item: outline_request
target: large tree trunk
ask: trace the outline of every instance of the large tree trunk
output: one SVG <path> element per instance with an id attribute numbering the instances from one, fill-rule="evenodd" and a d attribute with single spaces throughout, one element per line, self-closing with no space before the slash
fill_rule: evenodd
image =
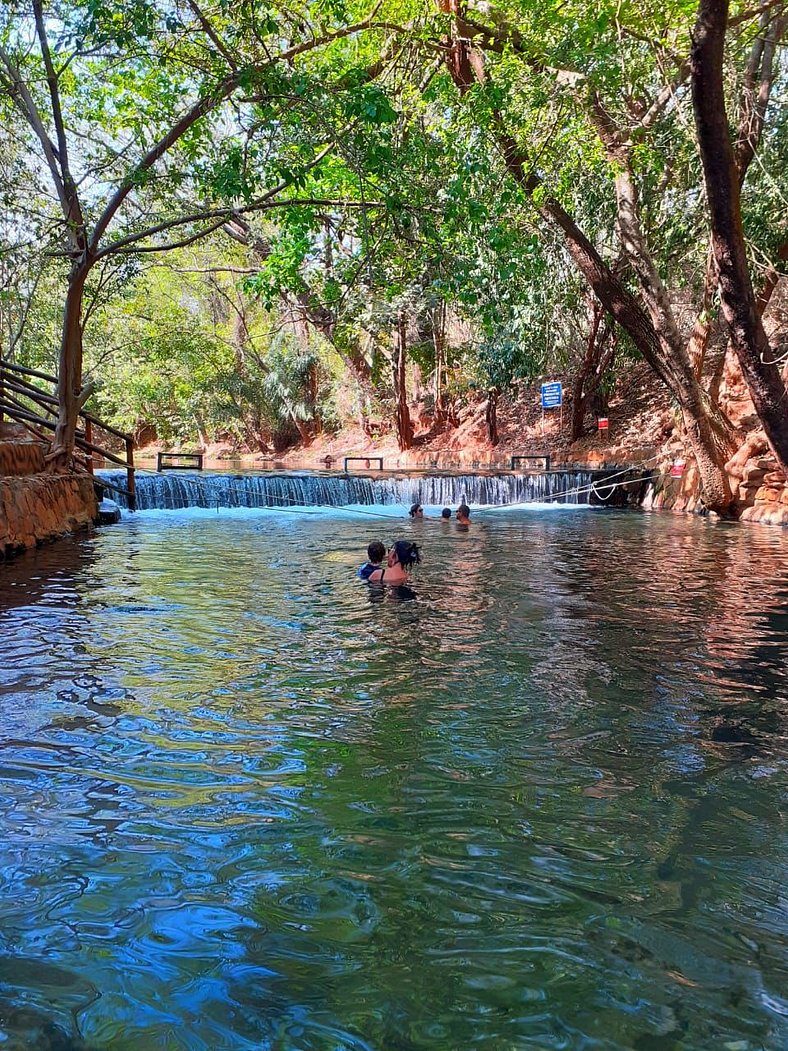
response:
<path id="1" fill-rule="evenodd" d="M 488 392 L 488 397 L 485 408 L 485 423 L 488 440 L 493 448 L 499 444 L 499 435 L 497 421 L 497 409 L 499 394 L 500 393 L 497 387 L 491 387 Z"/>
<path id="2" fill-rule="evenodd" d="M 73 453 L 78 416 L 88 393 L 82 390 L 82 366 L 83 350 L 82 309 L 85 285 L 90 267 L 83 262 L 72 266 L 69 276 L 63 315 L 59 361 L 57 394 L 59 405 L 58 419 L 52 449 L 48 458 L 55 466 L 66 467 Z"/>
<path id="3" fill-rule="evenodd" d="M 682 411 L 688 438 L 700 472 L 704 501 L 708 509 L 723 514 L 729 513 L 734 498 L 724 468 L 726 457 L 720 447 L 719 433 L 724 429 L 719 421 L 713 421 L 709 416 L 711 407 L 692 369 L 685 347 L 681 346 L 670 328 L 657 330 L 653 318 L 604 261 L 594 246 L 556 198 L 541 195 L 536 207 L 544 220 L 560 232 L 569 255 L 613 320 L 627 332 L 646 361 L 675 397 Z M 454 81 L 461 93 L 466 93 L 475 81 L 485 82 L 482 58 L 461 31 L 461 21 L 458 17 L 455 32 L 447 47 L 447 65 Z M 537 190 L 542 190 L 542 181 L 526 155 L 505 127 L 500 113 L 494 113 L 492 127 L 510 174 L 532 198 Z M 450 9 L 459 14 L 459 0 L 451 0 Z M 654 289 L 655 300 L 659 298 L 659 289 Z M 668 316 L 661 311 L 660 316 L 664 321 Z"/>
<path id="4" fill-rule="evenodd" d="M 676 355 L 664 332 L 662 341 L 650 318 L 638 301 L 623 285 L 601 258 L 595 248 L 557 201 L 548 198 L 540 210 L 563 232 L 568 252 L 602 304 L 615 321 L 628 333 L 646 361 L 675 397 L 681 409 L 690 445 L 699 469 L 706 508 L 721 514 L 729 514 L 734 498 L 723 466 L 727 458 L 721 436 L 725 433 L 724 422 L 710 419 L 711 407 L 693 373 L 687 353 Z"/>
<path id="5" fill-rule="evenodd" d="M 393 375 L 396 411 L 396 425 L 399 450 L 405 451 L 413 446 L 413 426 L 407 400 L 406 375 L 407 351 L 407 319 L 403 312 L 398 319 L 393 360 Z"/>
<path id="6" fill-rule="evenodd" d="M 446 306 L 444 302 L 438 307 L 432 311 L 432 331 L 435 354 L 435 365 L 433 377 L 434 419 L 437 426 L 447 423 L 448 411 L 445 383 L 446 359 Z"/>
<path id="7" fill-rule="evenodd" d="M 606 371 L 611 365 L 615 355 L 616 345 L 610 325 L 603 325 L 604 310 L 598 300 L 590 299 L 591 325 L 586 343 L 585 353 L 574 380 L 572 391 L 570 435 L 572 441 L 577 441 L 583 436 L 585 415 L 590 400 L 598 389 Z"/>
<path id="8" fill-rule="evenodd" d="M 788 395 L 778 368 L 772 363 L 772 353 L 759 312 L 747 262 L 742 222 L 739 181 L 726 113 L 723 80 L 723 59 L 729 0 L 700 0 L 692 50 L 692 93 L 700 152 L 703 166 L 712 235 L 712 244 L 717 265 L 722 308 L 730 329 L 731 339 L 756 411 L 764 427 L 767 439 L 784 472 L 788 475 Z"/>

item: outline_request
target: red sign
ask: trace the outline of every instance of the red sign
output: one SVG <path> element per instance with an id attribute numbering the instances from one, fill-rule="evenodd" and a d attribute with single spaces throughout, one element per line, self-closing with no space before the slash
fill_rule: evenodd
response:
<path id="1" fill-rule="evenodd" d="M 671 477 L 682 477 L 685 466 L 685 461 L 681 459 L 676 459 L 673 463 L 670 470 Z"/>
<path id="2" fill-rule="evenodd" d="M 598 418 L 598 427 L 599 431 L 608 430 L 609 428 L 609 422 L 608 418 L 604 417 L 605 418 Z"/>

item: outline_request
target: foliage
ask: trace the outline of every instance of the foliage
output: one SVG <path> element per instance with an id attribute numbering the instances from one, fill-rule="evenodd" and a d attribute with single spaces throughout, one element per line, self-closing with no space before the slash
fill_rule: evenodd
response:
<path id="1" fill-rule="evenodd" d="M 222 436 L 252 446 L 284 443 L 336 423 L 337 404 L 373 419 L 393 405 L 392 364 L 397 326 L 406 318 L 412 376 L 427 386 L 436 369 L 436 316 L 447 313 L 461 331 L 447 349 L 446 380 L 456 396 L 576 367 L 588 334 L 586 290 L 561 240 L 547 229 L 538 209 L 549 196 L 559 202 L 629 289 L 638 294 L 640 281 L 626 260 L 617 220 L 620 162 L 602 142 L 600 111 L 622 133 L 649 254 L 673 301 L 687 303 L 685 330 L 699 311 L 707 257 L 706 214 L 685 69 L 696 5 L 686 0 L 657 3 L 512 0 L 468 5 L 466 32 L 483 54 L 484 80 L 459 95 L 442 60 L 452 18 L 406 0 L 388 0 L 377 8 L 361 0 L 229 5 L 222 0 L 176 6 L 162 0 L 56 0 L 45 10 L 74 182 L 88 235 L 119 189 L 126 196 L 97 241 L 81 308 L 86 374 L 101 382 L 94 406 L 126 428 L 152 422 L 167 441 Z M 0 12 L 0 155 L 4 217 L 0 238 L 0 309 L 4 347 L 30 363 L 55 368 L 68 277 L 77 259 L 73 227 L 56 198 L 34 129 L 20 115 L 13 69 L 28 87 L 53 141 L 57 136 L 42 47 L 36 43 L 34 5 L 5 3 Z M 788 160 L 786 109 L 774 106 L 744 188 L 745 225 L 756 274 L 774 260 L 786 237 L 780 173 Z M 729 93 L 734 117 L 757 21 L 742 19 L 729 36 Z M 500 150 L 500 127 L 509 129 L 540 184 L 531 194 L 512 178 Z M 199 103 L 203 108 L 149 165 L 140 160 Z M 222 235 L 231 221 L 244 223 L 243 246 Z M 787 72 L 779 66 L 773 95 L 784 99 Z M 650 106 L 672 88 L 652 120 Z"/>

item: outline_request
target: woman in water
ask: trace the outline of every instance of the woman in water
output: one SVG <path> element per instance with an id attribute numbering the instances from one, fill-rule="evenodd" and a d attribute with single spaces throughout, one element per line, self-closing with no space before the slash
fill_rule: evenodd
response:
<path id="1" fill-rule="evenodd" d="M 419 547 L 414 543 L 404 540 L 399 540 L 389 549 L 386 567 L 377 568 L 366 577 L 369 583 L 383 583 L 394 586 L 404 584 L 407 580 L 410 569 L 421 561 Z"/>

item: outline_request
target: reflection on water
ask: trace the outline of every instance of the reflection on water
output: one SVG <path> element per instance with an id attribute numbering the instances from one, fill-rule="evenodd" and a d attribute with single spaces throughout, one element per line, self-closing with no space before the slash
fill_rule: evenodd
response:
<path id="1" fill-rule="evenodd" d="M 353 579 L 370 539 L 393 523 L 344 515 L 225 512 L 146 513 L 88 539 L 41 550 L 0 569 L 0 830 L 0 1038 L 6 1048 L 312 1050 L 491 1048 L 777 1049 L 788 1046 L 788 843 L 785 833 L 788 539 L 780 530 L 735 528 L 681 518 L 555 511 L 491 514 L 467 533 L 431 522 L 395 524 L 424 545 L 425 562 L 407 590 L 373 590 Z"/>

